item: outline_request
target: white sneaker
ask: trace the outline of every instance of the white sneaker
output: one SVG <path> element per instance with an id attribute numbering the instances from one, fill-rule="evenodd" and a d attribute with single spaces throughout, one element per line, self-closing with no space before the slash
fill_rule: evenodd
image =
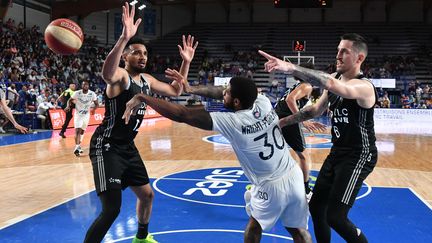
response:
<path id="1" fill-rule="evenodd" d="M 0 133 L 4 133 L 3 134 L 7 132 L 2 128 L 4 127 L 0 127 Z"/>
<path id="2" fill-rule="evenodd" d="M 74 152 L 74 153 L 77 157 L 80 156 L 81 153 L 83 153 L 83 150 L 82 149 L 79 145 L 75 147 Z"/>

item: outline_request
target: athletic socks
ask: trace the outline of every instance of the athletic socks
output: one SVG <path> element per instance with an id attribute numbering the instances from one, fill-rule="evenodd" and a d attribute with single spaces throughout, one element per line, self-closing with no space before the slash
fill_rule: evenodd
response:
<path id="1" fill-rule="evenodd" d="M 140 239 L 145 239 L 147 237 L 148 233 L 148 227 L 149 223 L 145 224 L 138 223 L 138 231 L 136 235 L 137 238 Z"/>

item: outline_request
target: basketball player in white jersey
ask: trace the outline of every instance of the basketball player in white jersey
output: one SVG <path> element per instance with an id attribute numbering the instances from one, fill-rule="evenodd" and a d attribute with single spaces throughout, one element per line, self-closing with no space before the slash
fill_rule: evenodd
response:
<path id="1" fill-rule="evenodd" d="M 98 108 L 99 104 L 95 92 L 89 90 L 89 81 L 85 80 L 82 83 L 82 89 L 75 92 L 72 97 L 68 101 L 68 105 L 65 111 L 68 112 L 71 108 L 71 103 L 75 104 L 74 124 L 75 130 L 75 143 L 74 154 L 78 157 L 83 151 L 80 145 L 84 135 L 84 133 L 88 125 L 90 119 L 90 115 L 94 115 L 95 110 Z M 94 105 L 92 109 L 92 104 Z"/>
<path id="2" fill-rule="evenodd" d="M 244 242 L 260 242 L 262 230 L 270 230 L 280 218 L 283 224 L 293 237 L 295 242 L 313 242 L 307 229 L 308 215 L 308 207 L 303 182 L 303 175 L 299 166 L 291 156 L 278 124 L 279 120 L 268 98 L 262 95 L 258 95 L 257 88 L 253 80 L 241 77 L 235 77 L 231 79 L 227 88 L 208 86 L 191 90 L 187 82 L 177 71 L 168 69 L 166 73 L 168 77 L 183 83 L 185 92 L 223 100 L 225 107 L 232 110 L 232 112 L 209 112 L 204 109 L 193 109 L 180 105 L 171 103 L 142 94 L 137 94 L 128 103 L 123 116 L 127 124 L 132 113 L 144 102 L 149 105 L 162 115 L 177 122 L 183 122 L 202 129 L 218 131 L 229 140 L 247 177 L 253 185 L 251 192 L 252 197 L 250 203 L 251 212 L 249 222 L 245 231 Z"/>

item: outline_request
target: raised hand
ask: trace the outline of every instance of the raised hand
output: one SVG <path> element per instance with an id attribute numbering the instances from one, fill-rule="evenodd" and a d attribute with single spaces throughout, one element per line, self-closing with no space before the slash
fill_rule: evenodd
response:
<path id="1" fill-rule="evenodd" d="M 286 72 L 291 73 L 293 72 L 295 66 L 292 64 L 288 62 L 286 62 L 271 55 L 263 51 L 259 50 L 259 54 L 263 56 L 263 57 L 267 59 L 267 61 L 264 65 L 265 67 L 265 71 L 270 72 L 277 70 Z"/>
<path id="2" fill-rule="evenodd" d="M 142 20 L 141 18 L 138 18 L 134 24 L 135 6 L 134 4 L 131 8 L 131 11 L 128 2 L 125 2 L 124 6 L 122 6 L 122 21 L 123 25 L 122 36 L 128 40 L 133 37 L 136 33 L 138 27 Z"/>
<path id="3" fill-rule="evenodd" d="M 190 63 L 192 60 L 194 56 L 195 51 L 198 45 L 198 40 L 194 45 L 194 36 L 188 35 L 187 40 L 184 34 L 182 37 L 183 47 L 179 45 L 178 44 L 179 51 L 181 56 L 184 61 Z"/>

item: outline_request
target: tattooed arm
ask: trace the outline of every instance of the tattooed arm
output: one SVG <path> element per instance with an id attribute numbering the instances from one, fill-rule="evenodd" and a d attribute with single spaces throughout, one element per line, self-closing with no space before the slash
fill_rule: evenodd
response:
<path id="1" fill-rule="evenodd" d="M 190 89 L 188 93 L 193 94 L 194 94 L 209 98 L 218 99 L 220 100 L 223 99 L 223 92 L 225 88 L 222 86 L 190 86 Z"/>
<path id="2" fill-rule="evenodd" d="M 323 94 L 321 96 L 318 100 L 314 105 L 304 107 L 300 111 L 295 113 L 291 115 L 280 119 L 279 124 L 282 127 L 294 124 L 308 120 L 321 115 L 327 108 L 328 106 L 328 91 L 324 90 Z"/>
<path id="3" fill-rule="evenodd" d="M 210 86 L 212 85 L 204 86 L 190 86 L 188 81 L 177 71 L 172 69 L 167 69 L 165 72 L 167 78 L 181 82 L 182 82 L 184 90 L 186 93 L 198 95 L 209 98 L 217 99 L 222 100 L 223 98 L 223 92 L 226 88 L 223 86 Z"/>
<path id="4" fill-rule="evenodd" d="M 307 82 L 317 86 L 322 87 L 326 89 L 330 89 L 337 80 L 333 77 L 334 75 L 326 73 L 321 71 L 305 68 L 297 65 L 293 65 L 293 70 L 292 75 L 301 79 Z"/>
<path id="5" fill-rule="evenodd" d="M 305 68 L 282 60 L 268 54 L 260 50 L 259 53 L 268 60 L 264 65 L 266 71 L 271 72 L 277 70 L 284 71 L 312 84 L 322 87 L 341 97 L 349 99 L 356 99 L 359 105 L 364 108 L 372 108 L 375 102 L 374 87 L 369 81 L 355 78 L 345 80 L 341 80 L 334 78 L 334 74 L 328 74 L 324 72 Z"/>

